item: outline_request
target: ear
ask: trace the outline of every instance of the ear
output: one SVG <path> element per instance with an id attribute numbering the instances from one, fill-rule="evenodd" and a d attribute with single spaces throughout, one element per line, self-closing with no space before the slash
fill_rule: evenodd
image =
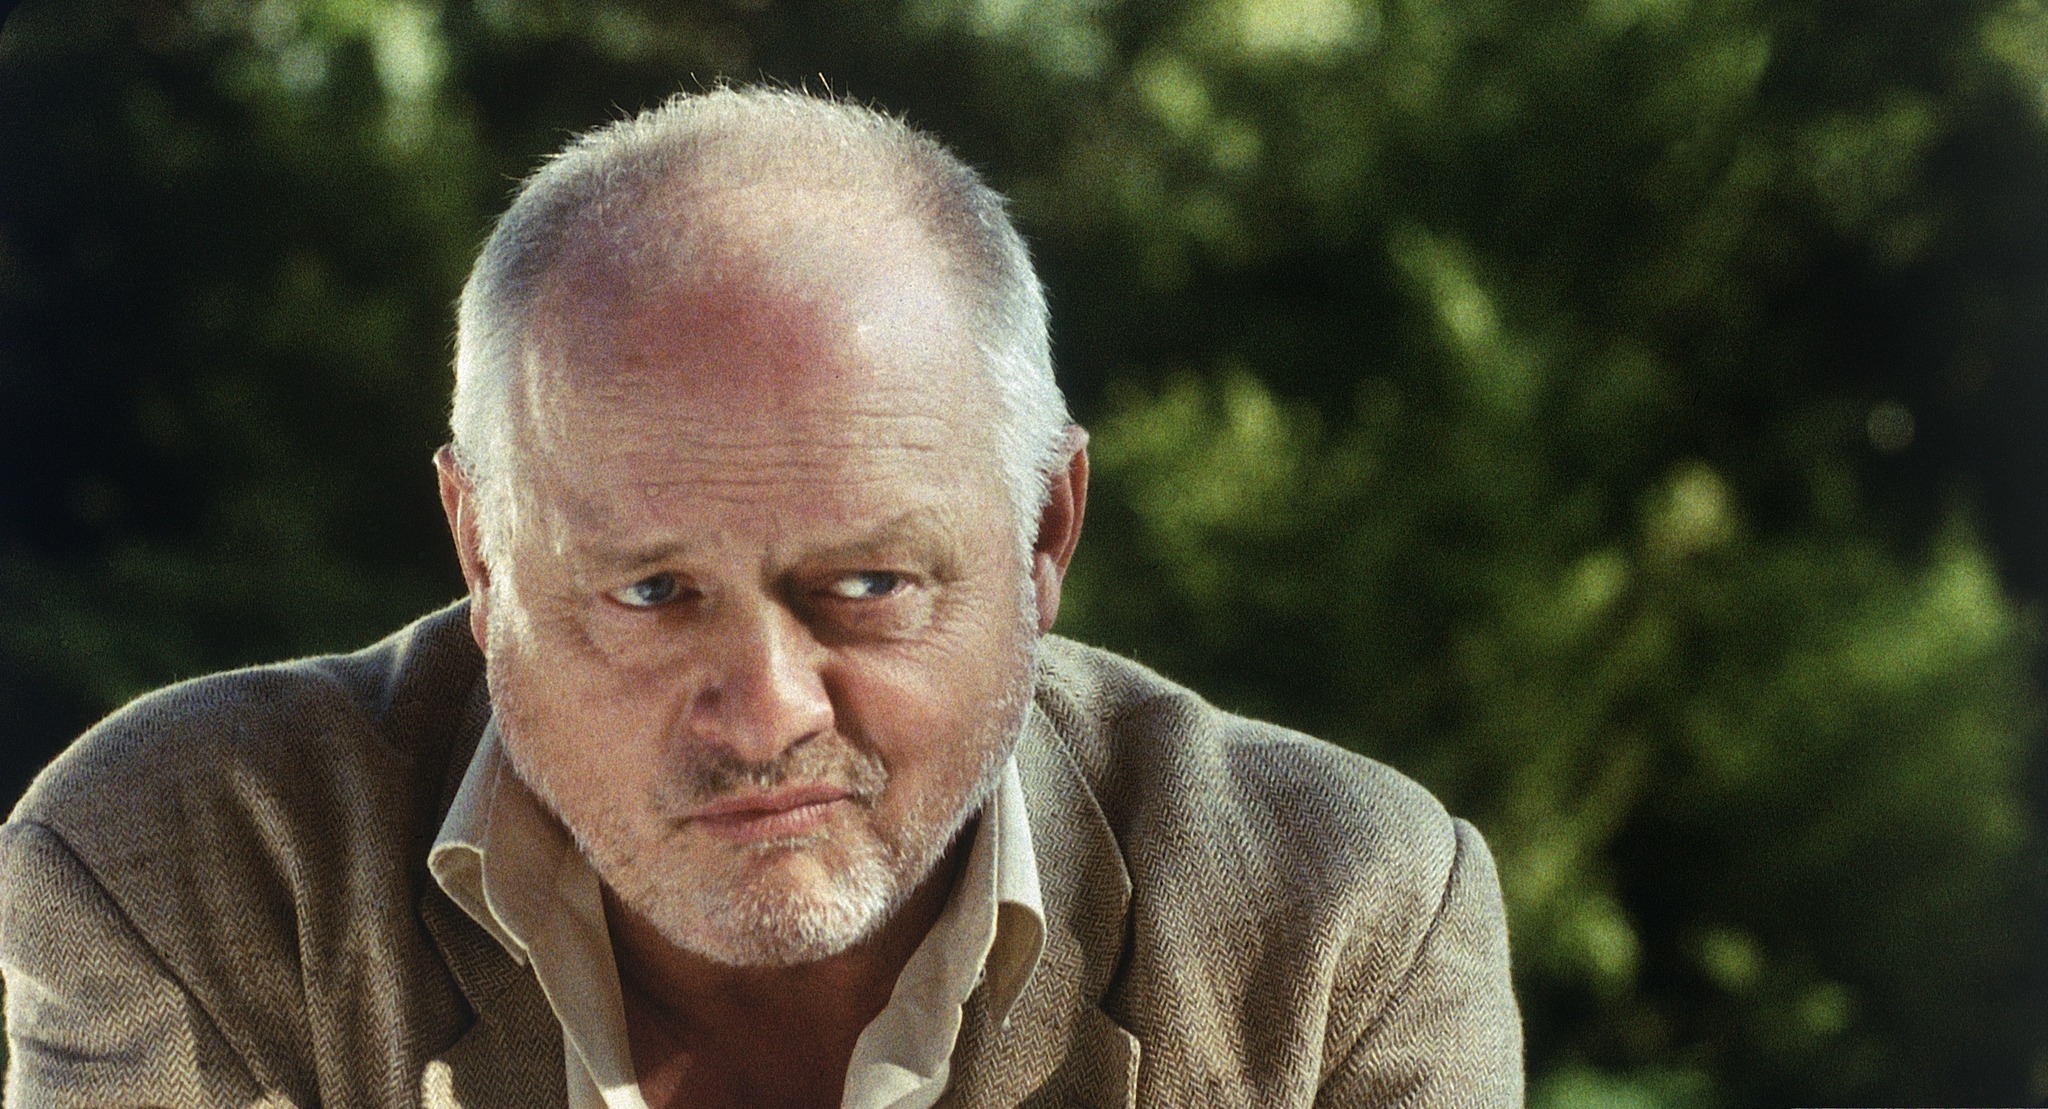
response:
<path id="1" fill-rule="evenodd" d="M 1063 445 L 1065 461 L 1050 477 L 1050 494 L 1039 520 L 1038 533 L 1033 547 L 1031 571 L 1036 595 L 1040 635 L 1050 631 L 1058 614 L 1064 577 L 1079 539 L 1086 504 L 1089 470 L 1086 431 L 1075 424 L 1066 428 Z"/>
<path id="2" fill-rule="evenodd" d="M 490 594 L 488 568 L 482 555 L 478 516 L 480 504 L 474 484 L 455 456 L 452 446 L 444 445 L 433 456 L 438 478 L 440 498 L 453 538 L 461 570 L 468 588 L 471 602 L 469 617 L 472 634 L 480 649 L 485 646 Z"/>

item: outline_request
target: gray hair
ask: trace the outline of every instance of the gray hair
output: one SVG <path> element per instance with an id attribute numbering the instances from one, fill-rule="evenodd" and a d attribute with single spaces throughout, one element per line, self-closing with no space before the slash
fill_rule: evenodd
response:
<path id="1" fill-rule="evenodd" d="M 462 291 L 458 312 L 452 428 L 456 458 L 477 489 L 486 555 L 501 544 L 516 504 L 516 405 L 540 292 L 575 236 L 614 231 L 663 190 L 679 182 L 710 181 L 726 184 L 793 178 L 842 185 L 902 201 L 965 275 L 975 342 L 995 390 L 997 459 L 1027 547 L 1049 492 L 1049 474 L 1062 463 L 1068 411 L 1051 369 L 1045 297 L 1002 197 L 936 140 L 893 117 L 860 105 L 784 89 L 723 87 L 707 93 L 675 96 L 658 107 L 578 136 L 525 180 L 489 237 Z"/>

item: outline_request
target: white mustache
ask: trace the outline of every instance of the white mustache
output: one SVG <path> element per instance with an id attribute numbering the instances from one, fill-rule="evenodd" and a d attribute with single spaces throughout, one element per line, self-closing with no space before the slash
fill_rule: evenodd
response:
<path id="1" fill-rule="evenodd" d="M 721 749 L 700 749 L 692 753 L 687 764 L 657 786 L 653 800 L 656 811 L 676 818 L 732 796 L 769 791 L 787 786 L 828 786 L 845 791 L 854 802 L 870 807 L 882 794 L 888 779 L 888 771 L 877 757 L 836 736 L 809 739 L 766 761 L 748 761 Z"/>

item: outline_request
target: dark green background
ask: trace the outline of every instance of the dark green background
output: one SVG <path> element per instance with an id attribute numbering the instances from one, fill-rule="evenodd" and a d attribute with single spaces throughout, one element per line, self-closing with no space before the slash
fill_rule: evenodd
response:
<path id="1" fill-rule="evenodd" d="M 1730 0 L 936 0 L 661 4 L 639 0 L 29 0 L 0 37 L 0 705 L 9 792 L 96 716 L 152 685 L 226 666 L 361 644 L 458 593 L 427 462 L 443 435 L 452 296 L 509 185 L 568 134 L 721 77 L 767 77 L 872 99 L 943 135 L 1013 198 L 1052 295 L 1060 373 L 1097 442 L 1098 485 L 1064 630 L 1132 653 L 1218 699 L 1391 760 L 1485 830 L 1503 867 L 1537 1106 L 2016 1103 L 2048 1097 L 2048 889 L 2037 601 L 2048 587 L 2048 363 L 2048 11 L 2038 2 L 1734 2 Z"/>

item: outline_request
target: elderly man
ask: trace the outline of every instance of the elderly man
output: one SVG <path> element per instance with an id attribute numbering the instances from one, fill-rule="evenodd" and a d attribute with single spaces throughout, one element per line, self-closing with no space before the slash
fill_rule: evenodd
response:
<path id="1" fill-rule="evenodd" d="M 453 443 L 435 459 L 469 599 L 357 654 L 214 676 L 147 696 L 95 729 L 39 779 L 0 835 L 0 966 L 6 973 L 10 1104 L 611 1106 L 1510 1105 L 1521 1098 L 1520 1038 L 1496 879 L 1480 837 L 1393 771 L 1311 739 L 1227 715 L 1132 663 L 1049 636 L 1084 513 L 1088 456 L 1051 377 L 1042 296 L 1000 200 L 934 141 L 872 111 L 786 92 L 725 90 L 684 99 L 581 138 L 529 180 L 483 251 L 461 301 Z"/>

